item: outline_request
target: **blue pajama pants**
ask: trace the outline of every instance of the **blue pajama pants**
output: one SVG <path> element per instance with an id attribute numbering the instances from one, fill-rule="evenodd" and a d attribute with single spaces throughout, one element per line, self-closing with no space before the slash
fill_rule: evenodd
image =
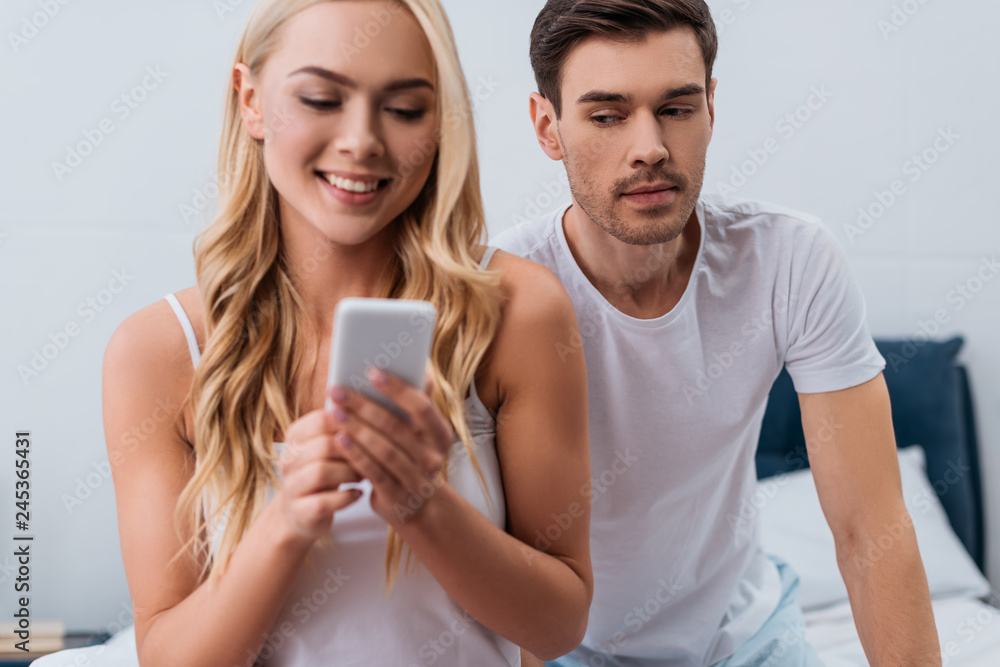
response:
<path id="1" fill-rule="evenodd" d="M 794 600 L 799 586 L 799 577 L 787 562 L 777 556 L 769 555 L 777 566 L 781 581 L 782 593 L 778 606 L 759 631 L 754 635 L 731 656 L 711 667 L 825 667 L 815 650 L 805 638 L 805 622 L 801 609 Z M 545 662 L 546 667 L 590 667 L 566 655 L 554 661 Z"/>

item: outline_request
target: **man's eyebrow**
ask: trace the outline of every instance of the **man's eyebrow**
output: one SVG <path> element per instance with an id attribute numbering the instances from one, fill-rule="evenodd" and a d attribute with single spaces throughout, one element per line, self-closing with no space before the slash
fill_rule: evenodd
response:
<path id="1" fill-rule="evenodd" d="M 665 93 L 663 99 L 668 100 L 680 97 L 695 95 L 703 95 L 706 91 L 704 87 L 696 83 L 692 83 L 680 87 L 669 90 Z"/>
<path id="2" fill-rule="evenodd" d="M 592 90 L 580 96 L 577 101 L 578 104 L 584 104 L 598 102 L 614 102 L 627 104 L 631 103 L 632 98 L 628 95 L 598 90 Z"/>
<path id="3" fill-rule="evenodd" d="M 316 66 L 307 66 L 293 72 L 288 76 L 290 77 L 300 74 L 311 74 L 325 79 L 351 89 L 358 89 L 358 84 L 347 76 Z M 413 78 L 396 81 L 386 86 L 385 91 L 392 92 L 411 88 L 424 87 L 434 91 L 434 85 L 426 79 L 422 78 Z"/>
<path id="4" fill-rule="evenodd" d="M 599 102 L 611 102 L 616 103 L 631 104 L 632 98 L 630 95 L 599 90 L 593 90 L 581 96 L 577 101 L 578 104 L 583 104 Z M 693 83 L 668 90 L 663 96 L 661 100 L 665 101 L 680 97 L 695 95 L 701 95 L 705 93 L 705 88 L 698 84 Z"/>

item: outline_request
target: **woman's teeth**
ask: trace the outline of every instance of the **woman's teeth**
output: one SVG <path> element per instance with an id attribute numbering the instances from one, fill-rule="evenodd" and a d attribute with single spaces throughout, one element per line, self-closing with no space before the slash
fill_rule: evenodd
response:
<path id="1" fill-rule="evenodd" d="M 323 174 L 324 178 L 334 186 L 346 191 L 361 194 L 373 192 L 381 187 L 382 181 L 354 181 L 350 179 L 341 178 L 330 174 Z"/>

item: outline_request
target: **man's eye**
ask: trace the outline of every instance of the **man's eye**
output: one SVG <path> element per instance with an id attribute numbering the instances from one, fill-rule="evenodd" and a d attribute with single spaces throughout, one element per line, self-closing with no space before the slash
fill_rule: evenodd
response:
<path id="1" fill-rule="evenodd" d="M 621 117 L 618 116 L 604 115 L 591 116 L 592 121 L 599 126 L 607 126 L 612 125 L 621 120 Z"/>
<path id="2" fill-rule="evenodd" d="M 674 118 L 685 118 L 692 114 L 694 110 L 675 108 L 670 108 L 665 110 L 664 110 L 663 114 L 669 117 Z"/>
<path id="3" fill-rule="evenodd" d="M 322 110 L 330 110 L 339 107 L 341 103 L 339 101 L 321 100 L 306 98 L 303 97 L 299 99 L 308 106 Z"/>

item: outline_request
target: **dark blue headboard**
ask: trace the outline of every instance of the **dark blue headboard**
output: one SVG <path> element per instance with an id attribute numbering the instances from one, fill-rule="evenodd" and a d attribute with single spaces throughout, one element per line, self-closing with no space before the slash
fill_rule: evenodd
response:
<path id="1" fill-rule="evenodd" d="M 921 444 L 926 452 L 928 477 L 937 493 L 955 531 L 981 570 L 984 566 L 984 537 L 982 499 L 977 436 L 969 383 L 965 368 L 956 364 L 955 359 L 964 342 L 961 337 L 940 342 L 876 340 L 876 344 L 888 363 L 884 374 L 892 405 L 892 416 L 898 447 Z M 787 370 L 781 372 L 770 393 L 756 459 L 758 479 L 808 466 L 798 398 Z"/>

